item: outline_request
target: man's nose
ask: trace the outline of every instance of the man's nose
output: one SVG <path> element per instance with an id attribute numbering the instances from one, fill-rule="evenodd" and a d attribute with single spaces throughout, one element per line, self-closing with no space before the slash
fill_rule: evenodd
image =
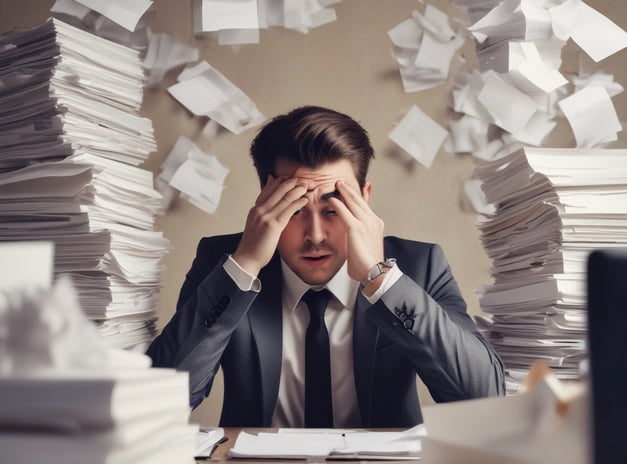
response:
<path id="1" fill-rule="evenodd" d="M 307 240 L 315 245 L 322 243 L 326 238 L 326 234 L 323 222 L 318 214 L 310 214 L 307 221 L 306 230 L 306 240 Z"/>

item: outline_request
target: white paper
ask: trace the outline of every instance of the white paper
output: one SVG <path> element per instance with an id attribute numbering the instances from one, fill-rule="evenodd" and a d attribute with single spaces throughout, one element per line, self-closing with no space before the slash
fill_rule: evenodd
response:
<path id="1" fill-rule="evenodd" d="M 527 123 L 538 108 L 531 98 L 503 80 L 494 73 L 489 73 L 486 79 L 483 87 L 479 93 L 478 100 L 491 115 L 494 124 L 510 132 L 515 133 L 521 130 Z"/>
<path id="2" fill-rule="evenodd" d="M 557 103 L 568 120 L 574 134 L 578 147 L 591 147 L 602 142 L 615 140 L 617 132 L 623 130 L 610 97 L 604 87 L 590 85 Z"/>
<path id="3" fill-rule="evenodd" d="M 162 80 L 167 71 L 181 65 L 198 60 L 199 53 L 198 49 L 181 43 L 166 33 L 155 33 L 149 32 L 149 44 L 142 64 L 143 68 L 149 71 L 146 85 L 149 87 L 156 85 Z"/>
<path id="4" fill-rule="evenodd" d="M 395 47 L 394 54 L 398 64 L 405 92 L 412 92 L 427 89 L 440 84 L 448 78 L 451 63 L 457 51 L 463 44 L 465 40 L 465 35 L 462 31 L 456 32 L 450 26 L 448 16 L 432 6 L 427 4 L 424 16 L 416 11 L 412 12 L 412 17 L 402 22 L 387 32 Z"/>
<path id="5" fill-rule="evenodd" d="M 152 4 L 153 2 L 149 0 L 75 0 L 80 3 L 94 10 L 130 31 L 134 31 L 140 19 Z"/>
<path id="6" fill-rule="evenodd" d="M 204 61 L 191 68 L 184 70 L 178 77 L 179 82 L 168 88 L 168 92 L 184 106 L 196 116 L 207 116 L 237 135 L 246 129 L 262 124 L 265 119 L 252 100 L 231 82 L 208 63 Z"/>
<path id="7" fill-rule="evenodd" d="M 214 213 L 218 207 L 225 179 L 229 171 L 228 168 L 224 167 L 215 156 L 205 153 L 190 140 L 185 137 L 181 136 L 164 162 L 159 179 L 181 192 L 191 203 L 210 214 Z"/>
<path id="8" fill-rule="evenodd" d="M 555 34 L 564 40 L 570 38 L 586 52 L 593 60 L 597 62 L 627 47 L 627 33 L 606 17 L 580 0 L 568 0 L 563 3 L 549 9 Z"/>
<path id="9" fill-rule="evenodd" d="M 194 21 L 201 27 L 194 32 L 207 32 L 231 29 L 258 29 L 259 25 L 256 0 L 202 0 L 194 2 L 194 16 L 200 15 L 200 21 Z"/>
<path id="10" fill-rule="evenodd" d="M 48 241 L 26 241 L 22 242 L 0 242 L 0 288 L 0 292 L 23 287 L 50 288 L 52 281 L 54 258 L 54 242 Z M 0 311 L 3 305 L 0 301 Z"/>
<path id="11" fill-rule="evenodd" d="M 447 135 L 447 131 L 429 117 L 416 106 L 414 104 L 408 112 L 394 128 L 389 134 L 389 138 L 402 148 L 425 167 L 430 168 L 435 157 L 443 142 Z"/>

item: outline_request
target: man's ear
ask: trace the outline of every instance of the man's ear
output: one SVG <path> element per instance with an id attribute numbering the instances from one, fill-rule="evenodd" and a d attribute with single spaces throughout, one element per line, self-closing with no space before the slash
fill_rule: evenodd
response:
<path id="1" fill-rule="evenodd" d="M 367 182 L 366 182 L 362 190 L 362 198 L 367 202 L 369 202 L 369 200 L 371 193 L 372 186 L 371 183 Z"/>

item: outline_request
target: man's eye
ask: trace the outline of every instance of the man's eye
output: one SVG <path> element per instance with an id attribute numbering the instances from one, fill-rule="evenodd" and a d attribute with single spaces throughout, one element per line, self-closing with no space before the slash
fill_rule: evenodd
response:
<path id="1" fill-rule="evenodd" d="M 327 209 L 329 210 L 324 210 L 323 214 L 324 213 L 326 215 L 336 215 L 336 211 L 334 210 Z"/>
<path id="2" fill-rule="evenodd" d="M 303 210 L 302 208 L 300 209 L 299 209 L 293 213 L 293 216 L 297 216 L 301 214 Z"/>

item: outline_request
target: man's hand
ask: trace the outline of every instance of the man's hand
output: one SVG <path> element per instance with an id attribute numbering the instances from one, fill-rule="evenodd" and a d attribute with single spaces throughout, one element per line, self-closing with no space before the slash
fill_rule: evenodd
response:
<path id="1" fill-rule="evenodd" d="M 256 200 L 255 206 L 249 211 L 242 238 L 232 258 L 245 270 L 251 275 L 257 276 L 259 272 L 271 259 L 276 249 L 281 234 L 293 214 L 307 204 L 308 199 L 303 196 L 306 192 L 306 188 L 300 184 L 297 178 L 286 179 L 269 176 L 267 181 Z"/>
<path id="2" fill-rule="evenodd" d="M 384 223 L 372 210 L 368 204 L 360 194 L 351 188 L 344 181 L 337 181 L 336 187 L 343 199 L 331 197 L 329 201 L 344 224 L 347 232 L 348 249 L 347 253 L 348 273 L 351 278 L 360 281 L 364 280 L 373 266 L 384 259 L 383 240 Z"/>

